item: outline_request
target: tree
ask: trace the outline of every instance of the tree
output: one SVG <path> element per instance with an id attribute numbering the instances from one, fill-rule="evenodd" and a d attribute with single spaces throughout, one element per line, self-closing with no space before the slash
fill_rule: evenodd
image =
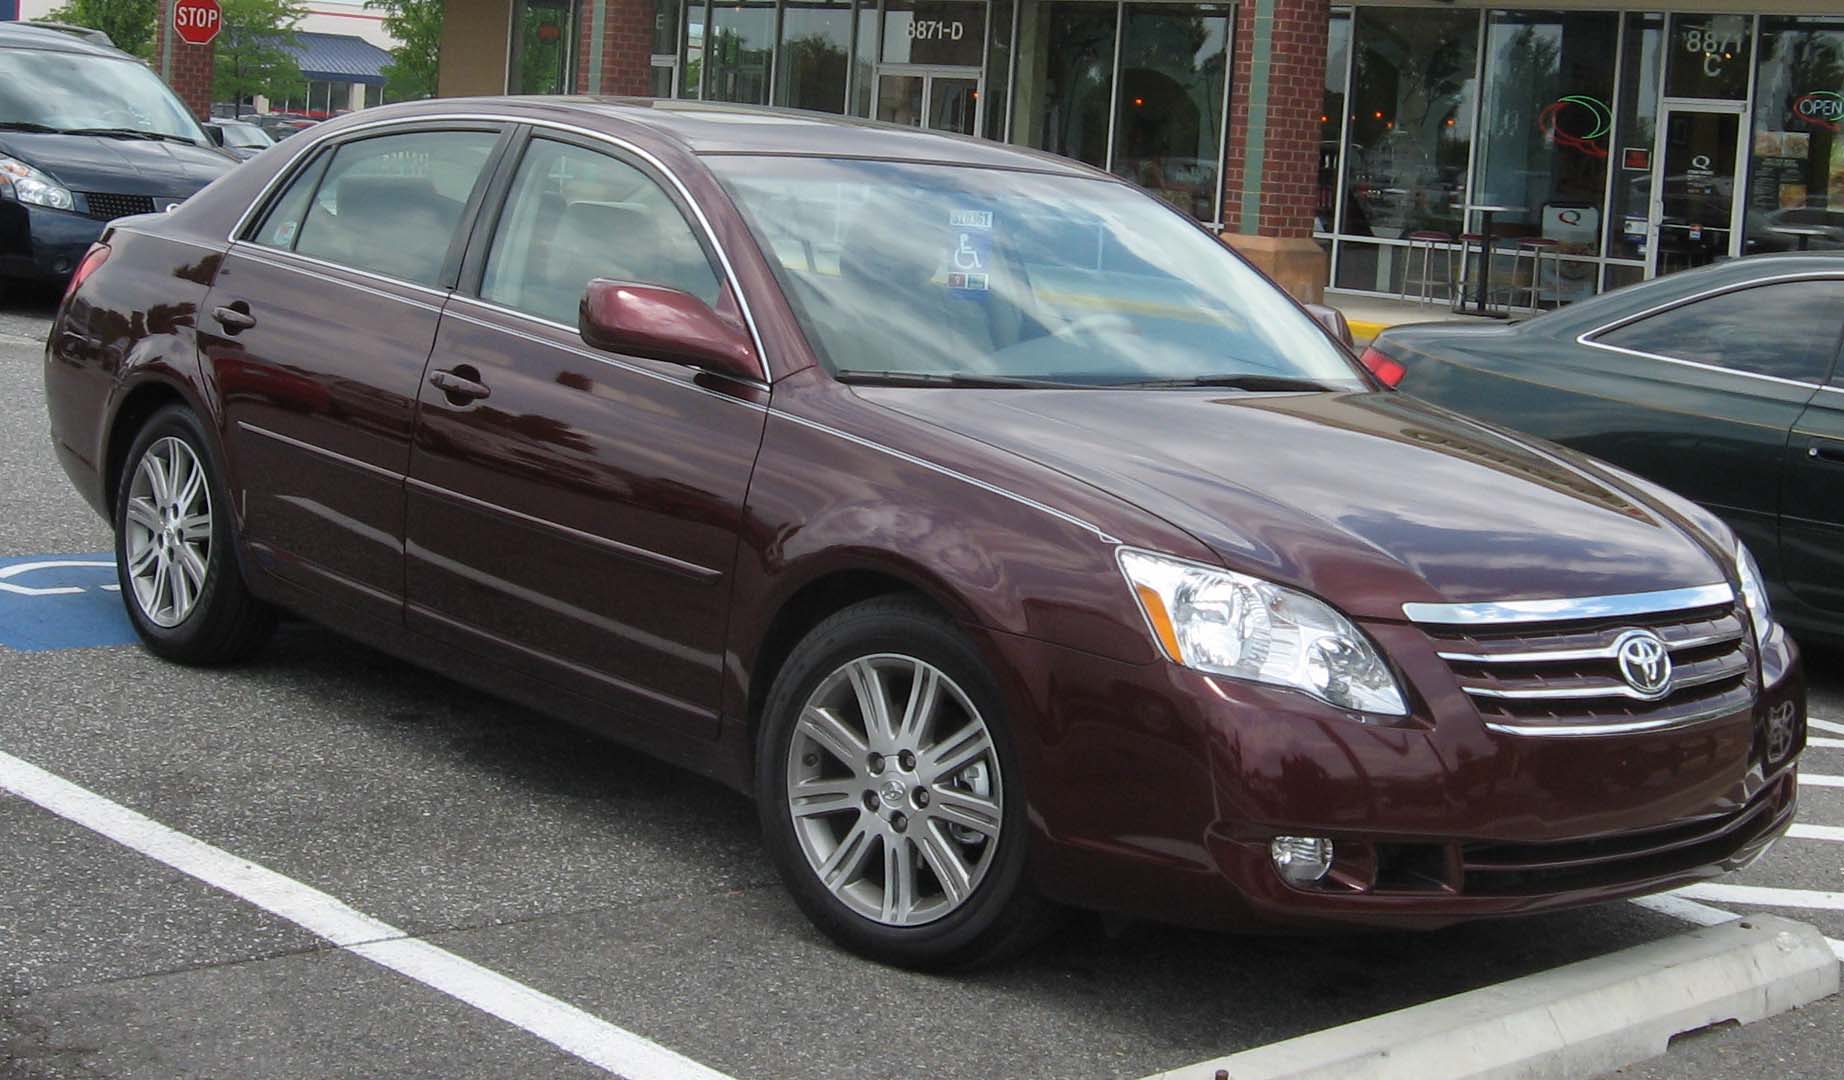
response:
<path id="1" fill-rule="evenodd" d="M 385 94 L 390 100 L 412 100 L 435 96 L 437 86 L 439 52 L 443 26 L 444 0 L 366 0 L 365 8 L 385 12 L 381 26 L 401 44 L 391 50 L 393 61 L 382 70 L 386 79 Z"/>
<path id="2" fill-rule="evenodd" d="M 215 48 L 213 91 L 215 100 L 240 102 L 254 94 L 276 99 L 305 95 L 307 87 L 295 58 L 286 47 L 294 44 L 294 29 L 307 11 L 290 0 L 221 0 L 222 26 Z"/>
<path id="3" fill-rule="evenodd" d="M 150 56 L 160 0 L 69 0 L 45 16 L 46 20 L 93 28 L 105 32 L 120 50 L 145 58 Z"/>

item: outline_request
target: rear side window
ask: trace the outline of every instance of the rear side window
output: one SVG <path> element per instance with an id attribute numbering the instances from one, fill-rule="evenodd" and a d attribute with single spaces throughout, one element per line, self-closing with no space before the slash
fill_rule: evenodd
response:
<path id="1" fill-rule="evenodd" d="M 370 138 L 340 146 L 325 166 L 306 169 L 282 195 L 254 241 L 346 266 L 426 286 L 435 286 L 470 195 L 498 139 L 497 133 L 480 131 L 426 131 Z"/>
<path id="2" fill-rule="evenodd" d="M 1603 344 L 1755 374 L 1812 383 L 1824 383 L 1837 352 L 1844 325 L 1844 281 L 1822 280 L 1774 283 L 1720 294 L 1676 307 L 1604 333 L 1595 340 Z"/>
<path id="3" fill-rule="evenodd" d="M 545 319 L 574 326 L 586 285 L 595 277 L 678 288 L 714 305 L 720 293 L 718 278 L 684 215 L 656 182 L 639 169 L 605 153 L 547 139 L 533 139 L 525 153 L 503 209 L 487 260 L 481 288 L 482 299 Z"/>

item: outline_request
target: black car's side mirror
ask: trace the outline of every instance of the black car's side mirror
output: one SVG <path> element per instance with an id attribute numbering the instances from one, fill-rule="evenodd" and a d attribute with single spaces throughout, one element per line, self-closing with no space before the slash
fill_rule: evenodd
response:
<path id="1" fill-rule="evenodd" d="M 214 126 L 206 126 L 204 129 L 209 139 L 215 146 L 222 147 L 225 145 L 225 135 L 221 128 Z"/>
<path id="2" fill-rule="evenodd" d="M 1308 303 L 1305 307 L 1317 322 L 1348 348 L 1355 348 L 1355 341 L 1347 320 L 1339 310 L 1325 305 Z"/>
<path id="3" fill-rule="evenodd" d="M 579 331 L 585 343 L 595 348 L 664 361 L 702 367 L 722 374 L 759 381 L 764 375 L 749 334 L 735 321 L 725 318 L 700 299 L 684 291 L 660 286 L 597 279 L 590 281 L 579 308 Z"/>

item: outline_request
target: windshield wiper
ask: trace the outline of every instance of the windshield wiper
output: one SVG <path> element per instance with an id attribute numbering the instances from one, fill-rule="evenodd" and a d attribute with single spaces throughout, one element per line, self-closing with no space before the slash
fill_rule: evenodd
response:
<path id="1" fill-rule="evenodd" d="M 0 130 L 8 131 L 38 133 L 62 133 L 62 129 L 32 122 L 16 121 L 0 121 Z"/>
<path id="2" fill-rule="evenodd" d="M 169 141 L 189 145 L 201 145 L 195 140 L 176 134 L 128 128 L 75 128 L 73 129 L 51 129 L 63 134 L 84 135 L 112 138 L 127 138 L 157 141 Z"/>
<path id="3" fill-rule="evenodd" d="M 931 386 L 974 388 L 1006 388 L 1031 387 L 1069 389 L 1071 384 L 1049 380 L 1002 376 L 977 375 L 958 373 L 951 374 L 899 371 L 883 371 L 852 369 L 842 369 L 836 372 L 836 377 L 843 382 L 858 384 L 920 387 Z"/>
<path id="4" fill-rule="evenodd" d="M 1299 377 L 1245 373 L 1229 375 L 1210 375 L 1182 378 L 1144 380 L 1113 384 L 1121 387 L 1152 388 L 1177 387 L 1222 387 L 1255 391 L 1331 391 L 1337 388 L 1318 381 Z"/>

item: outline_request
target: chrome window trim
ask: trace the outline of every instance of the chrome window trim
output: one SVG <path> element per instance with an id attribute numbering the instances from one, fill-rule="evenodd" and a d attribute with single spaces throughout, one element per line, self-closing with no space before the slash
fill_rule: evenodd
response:
<path id="1" fill-rule="evenodd" d="M 1835 269 L 1782 274 L 1714 287 L 1653 306 L 1584 331 L 1574 339 L 1577 344 L 1606 351 L 1745 378 L 1815 390 L 1844 391 L 1818 383 L 1738 370 L 1729 367 L 1638 350 L 1599 341 L 1594 338 L 1658 314 L 1713 297 L 1747 289 L 1782 283 L 1817 280 L 1844 280 Z"/>
<path id="2" fill-rule="evenodd" d="M 574 335 L 579 333 L 579 328 L 460 294 L 454 294 L 444 316 L 544 346 L 557 349 L 645 377 L 688 389 L 754 410 L 766 412 L 768 407 L 758 403 L 716 392 L 619 359 L 609 354 L 532 334 L 513 327 L 485 320 L 456 311 L 455 304 L 467 304 L 499 315 L 511 317 Z M 769 384 L 757 380 L 741 379 L 724 373 L 724 378 L 731 378 L 757 389 L 770 390 Z"/>
<path id="3" fill-rule="evenodd" d="M 1120 540 L 1094 524 L 1068 513 L 996 485 L 945 466 L 842 430 L 780 410 L 769 409 L 771 415 L 893 457 L 944 476 L 954 479 L 1036 510 L 1095 535 L 1102 543 L 1121 544 Z"/>
<path id="4" fill-rule="evenodd" d="M 1734 603 L 1735 591 L 1726 581 L 1686 588 L 1607 596 L 1470 603 L 1404 603 L 1401 608 L 1408 619 L 1417 623 L 1451 625 L 1490 625 L 1565 621 L 1645 615 Z"/>
<path id="5" fill-rule="evenodd" d="M 704 211 L 680 177 L 655 155 L 629 140 L 596 129 L 553 120 L 484 113 L 457 112 L 424 114 L 365 121 L 322 134 L 290 162 L 290 168 L 282 169 L 270 178 L 238 219 L 227 238 L 234 246 L 258 210 L 266 205 L 282 180 L 298 173 L 297 163 L 309 159 L 323 145 L 356 132 L 393 126 L 415 127 L 422 124 L 460 121 L 520 125 L 568 132 L 601 142 L 638 157 L 668 179 L 692 213 L 714 251 L 741 312 L 767 381 L 773 382 L 773 371 L 751 308 L 729 256 Z M 405 281 L 410 287 L 424 288 Z"/>
<path id="6" fill-rule="evenodd" d="M 440 300 L 447 299 L 448 294 L 419 284 L 299 254 L 245 241 L 234 241 L 227 252 L 277 269 L 297 273 L 373 295 L 377 295 L 439 314 L 443 309 L 440 303 L 431 303 L 387 292 L 368 289 L 364 285 L 306 267 L 290 265 L 269 256 L 277 254 L 319 267 L 364 277 L 382 283 L 419 292 Z"/>

